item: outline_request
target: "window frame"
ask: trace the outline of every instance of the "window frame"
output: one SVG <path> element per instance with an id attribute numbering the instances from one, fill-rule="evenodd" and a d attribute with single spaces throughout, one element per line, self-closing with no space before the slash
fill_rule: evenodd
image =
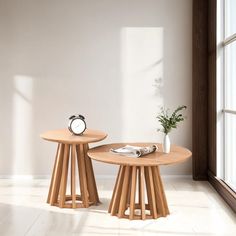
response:
<path id="1" fill-rule="evenodd" d="M 226 68 L 227 64 L 226 57 L 226 47 L 236 41 L 236 32 L 226 37 L 227 22 L 226 19 L 226 8 L 227 10 L 226 2 L 228 1 L 223 0 L 219 0 L 219 8 L 221 12 L 218 12 L 217 18 L 220 17 L 220 20 L 216 23 L 218 24 L 217 28 L 221 33 L 218 40 L 220 47 L 217 54 L 222 57 L 220 64 L 217 66 L 221 67 L 222 73 L 217 73 L 218 81 L 218 86 L 222 85 L 222 91 L 219 96 L 217 93 L 217 99 L 222 100 L 219 102 L 223 108 L 220 108 L 222 113 L 222 118 L 218 119 L 221 124 L 220 133 L 218 129 L 217 136 L 219 146 L 221 143 L 222 149 L 218 148 L 217 163 L 217 176 L 228 185 L 231 185 L 226 182 L 226 126 L 226 114 L 236 115 L 236 110 L 228 109 L 226 106 L 226 99 L 225 99 L 227 91 L 226 90 L 226 79 L 227 81 Z M 233 186 L 229 186 L 234 192 Z M 222 135 L 221 139 L 218 137 L 219 135 Z"/>
<path id="2" fill-rule="evenodd" d="M 222 14 L 218 15 L 219 9 L 219 3 L 222 3 L 222 0 L 193 0 L 193 19 L 192 24 L 193 28 L 192 39 L 193 54 L 192 61 L 192 118 L 192 148 L 193 180 L 208 180 L 210 183 L 236 214 L 236 193 L 231 190 L 218 176 L 219 159 L 218 156 L 223 151 L 218 148 L 222 145 L 217 138 L 218 136 L 218 132 L 222 132 L 221 126 L 223 114 L 222 110 L 223 106 L 220 99 L 222 95 L 222 86 L 219 86 L 218 75 L 222 75 L 221 61 L 218 52 L 222 53 L 222 46 L 218 40 L 222 33 L 218 29 L 218 25 L 219 17 L 221 20 Z"/>

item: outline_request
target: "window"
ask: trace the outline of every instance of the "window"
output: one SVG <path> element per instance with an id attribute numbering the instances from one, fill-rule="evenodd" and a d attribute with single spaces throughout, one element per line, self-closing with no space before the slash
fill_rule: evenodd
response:
<path id="1" fill-rule="evenodd" d="M 217 95 L 218 105 L 218 123 L 217 138 L 219 147 L 218 148 L 218 166 L 217 175 L 230 187 L 236 192 L 236 13 L 236 0 L 218 0 L 218 33 L 217 37 L 218 47 L 218 60 L 217 67 L 219 67 L 217 72 L 218 78 L 218 91 Z"/>

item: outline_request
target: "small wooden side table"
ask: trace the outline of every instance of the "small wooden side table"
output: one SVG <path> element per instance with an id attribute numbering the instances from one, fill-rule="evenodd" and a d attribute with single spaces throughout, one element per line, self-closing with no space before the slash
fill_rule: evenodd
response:
<path id="1" fill-rule="evenodd" d="M 127 218 L 131 220 L 136 219 L 155 219 L 159 217 L 164 217 L 169 214 L 169 211 L 165 194 L 158 166 L 178 163 L 182 162 L 189 158 L 192 154 L 188 149 L 181 147 L 172 145 L 170 153 L 166 154 L 162 152 L 162 145 L 157 144 L 159 149 L 154 153 L 138 158 L 127 157 L 111 153 L 110 149 L 124 146 L 128 143 L 117 143 L 113 144 L 104 145 L 89 150 L 88 155 L 95 160 L 107 163 L 120 165 L 120 166 L 108 211 L 111 215 L 115 215 L 121 218 Z M 140 146 L 149 146 L 154 144 L 152 143 L 129 143 L 129 145 Z M 138 197 L 138 201 L 136 201 L 136 194 Z"/>
<path id="2" fill-rule="evenodd" d="M 63 129 L 59 130 L 55 130 L 46 132 L 40 135 L 43 139 L 50 141 L 57 142 L 58 144 L 54 166 L 47 200 L 47 203 L 53 206 L 58 206 L 61 208 L 78 208 L 83 207 L 87 208 L 91 205 L 99 203 L 99 198 L 96 185 L 91 159 L 87 156 L 87 152 L 89 148 L 88 144 L 94 142 L 100 141 L 106 138 L 107 134 L 103 132 L 94 130 L 87 129 L 81 136 L 72 135 L 68 129 Z M 70 162 L 71 168 L 70 184 L 71 189 L 70 194 L 66 194 L 69 164 Z M 77 162 L 80 190 L 80 195 L 76 194 L 76 162 Z"/>

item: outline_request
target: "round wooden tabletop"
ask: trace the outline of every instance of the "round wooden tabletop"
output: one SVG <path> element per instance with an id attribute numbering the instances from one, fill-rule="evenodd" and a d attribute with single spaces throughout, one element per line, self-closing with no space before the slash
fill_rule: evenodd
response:
<path id="1" fill-rule="evenodd" d="M 67 129 L 62 129 L 58 130 L 52 130 L 41 134 L 40 137 L 46 140 L 60 143 L 71 144 L 78 144 L 91 143 L 103 140 L 104 139 L 107 137 L 107 134 L 101 131 L 96 130 L 86 129 L 84 133 L 81 135 L 74 135 Z"/>
<path id="2" fill-rule="evenodd" d="M 90 149 L 88 152 L 88 156 L 95 160 L 107 163 L 120 165 L 139 166 L 150 166 L 165 165 L 183 162 L 190 157 L 191 157 L 192 153 L 188 149 L 178 146 L 172 145 L 170 153 L 167 154 L 162 152 L 162 144 L 146 143 L 116 143 L 112 144 L 104 145 Z M 155 152 L 138 158 L 124 156 L 112 153 L 110 149 L 118 148 L 126 145 L 141 146 L 146 146 L 157 145 L 159 149 Z"/>

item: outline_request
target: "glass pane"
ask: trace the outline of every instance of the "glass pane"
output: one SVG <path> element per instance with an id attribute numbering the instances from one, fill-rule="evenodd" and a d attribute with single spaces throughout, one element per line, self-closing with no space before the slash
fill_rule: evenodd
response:
<path id="1" fill-rule="evenodd" d="M 234 41 L 234 42 L 226 46 L 225 51 L 225 76 L 226 74 L 225 83 L 225 103 L 226 109 L 236 110 L 236 41 Z"/>
<path id="2" fill-rule="evenodd" d="M 236 142 L 236 115 L 227 113 L 225 115 L 225 181 L 232 189 L 236 190 Z"/>
<path id="3" fill-rule="evenodd" d="M 225 34 L 226 38 L 235 33 L 236 33 L 236 4 L 236 0 L 226 0 L 225 3 Z"/>

